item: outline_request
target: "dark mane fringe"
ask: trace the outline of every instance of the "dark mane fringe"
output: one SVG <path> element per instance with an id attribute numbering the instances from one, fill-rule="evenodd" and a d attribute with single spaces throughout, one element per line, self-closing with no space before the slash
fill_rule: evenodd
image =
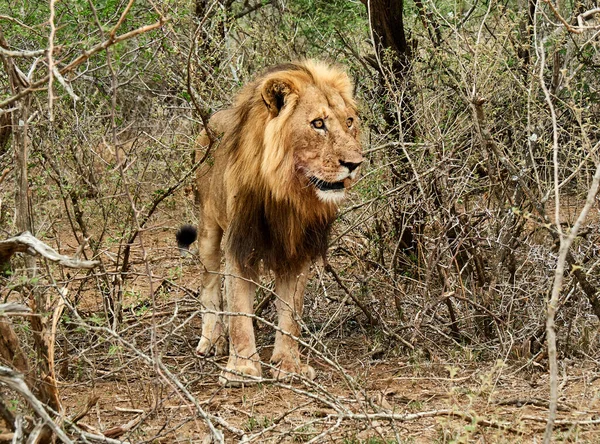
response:
<path id="1" fill-rule="evenodd" d="M 299 213 L 300 210 L 285 202 L 275 202 L 268 197 L 261 196 L 247 189 L 235 198 L 239 203 L 233 219 L 230 224 L 226 241 L 227 247 L 240 267 L 257 267 L 261 259 L 265 267 L 277 273 L 296 273 L 307 260 L 312 260 L 326 253 L 330 228 L 335 218 L 335 214 L 309 219 Z"/>

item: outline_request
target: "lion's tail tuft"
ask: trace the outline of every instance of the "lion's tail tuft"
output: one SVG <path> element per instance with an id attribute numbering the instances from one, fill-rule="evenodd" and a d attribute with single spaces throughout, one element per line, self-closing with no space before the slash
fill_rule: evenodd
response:
<path id="1" fill-rule="evenodd" d="M 198 233 L 196 227 L 188 224 L 184 225 L 177 231 L 176 236 L 177 244 L 179 248 L 182 255 L 184 257 L 189 250 L 189 247 L 197 238 Z"/>

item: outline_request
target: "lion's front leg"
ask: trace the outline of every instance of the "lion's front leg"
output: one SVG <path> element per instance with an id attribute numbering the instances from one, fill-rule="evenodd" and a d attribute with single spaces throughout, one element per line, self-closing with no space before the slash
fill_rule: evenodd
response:
<path id="1" fill-rule="evenodd" d="M 252 314 L 257 275 L 256 270 L 248 268 L 241 269 L 232 258 L 226 257 L 226 284 L 225 288 L 229 312 L 241 314 L 229 316 L 229 335 L 230 339 L 229 358 L 226 368 L 220 375 L 220 384 L 234 386 L 256 382 L 256 378 L 262 375 L 260 361 L 257 351 L 253 327 L 252 318 L 242 314 Z"/>
<path id="2" fill-rule="evenodd" d="M 275 344 L 271 362 L 275 367 L 272 371 L 274 377 L 281 380 L 294 374 L 300 374 L 312 380 L 315 376 L 315 372 L 312 367 L 302 362 L 302 358 L 299 352 L 298 342 L 291 337 L 300 337 L 301 331 L 298 321 L 302 316 L 303 308 L 304 291 L 306 285 L 309 266 L 305 264 L 299 273 L 291 273 L 281 274 L 276 277 L 276 304 L 278 315 L 278 323 L 281 330 L 276 332 Z"/>

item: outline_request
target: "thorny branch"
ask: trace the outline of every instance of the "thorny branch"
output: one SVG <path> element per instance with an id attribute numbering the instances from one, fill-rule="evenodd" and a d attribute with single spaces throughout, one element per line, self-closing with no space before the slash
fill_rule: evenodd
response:
<path id="1" fill-rule="evenodd" d="M 85 51 L 65 66 L 57 71 L 62 76 L 72 71 L 80 65 L 96 54 L 118 43 L 123 42 L 143 34 L 162 27 L 169 19 L 161 15 L 158 21 L 153 24 L 143 26 L 136 29 L 120 35 L 115 35 L 112 31 L 109 38 L 102 42 Z M 35 91 L 47 88 L 45 85 L 49 83 L 50 74 L 32 83 L 18 93 L 0 102 L 0 109 L 12 104 Z M 116 33 L 118 27 L 111 29 Z"/>

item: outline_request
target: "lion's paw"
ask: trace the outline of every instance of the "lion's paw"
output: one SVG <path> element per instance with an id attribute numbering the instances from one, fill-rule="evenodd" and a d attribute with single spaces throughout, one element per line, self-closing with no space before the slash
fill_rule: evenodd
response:
<path id="1" fill-rule="evenodd" d="M 219 337 L 214 343 L 207 338 L 203 336 L 200 340 L 196 349 L 195 353 L 199 356 L 205 357 L 213 355 L 216 356 L 225 356 L 228 352 L 228 348 L 227 339 L 222 336 Z"/>
<path id="2" fill-rule="evenodd" d="M 219 378 L 219 383 L 224 386 L 231 387 L 239 387 L 245 385 L 255 384 L 261 381 L 259 379 L 262 375 L 261 367 L 259 362 L 249 360 L 245 360 L 234 365 L 228 365 L 225 370 L 223 370 Z"/>
<path id="3" fill-rule="evenodd" d="M 292 379 L 294 375 L 299 375 L 310 380 L 314 380 L 316 376 L 316 372 L 313 367 L 306 364 L 299 363 L 297 360 L 291 359 L 283 359 L 278 362 L 272 362 L 273 366 L 271 373 L 274 378 L 278 380 L 283 380 Z"/>

